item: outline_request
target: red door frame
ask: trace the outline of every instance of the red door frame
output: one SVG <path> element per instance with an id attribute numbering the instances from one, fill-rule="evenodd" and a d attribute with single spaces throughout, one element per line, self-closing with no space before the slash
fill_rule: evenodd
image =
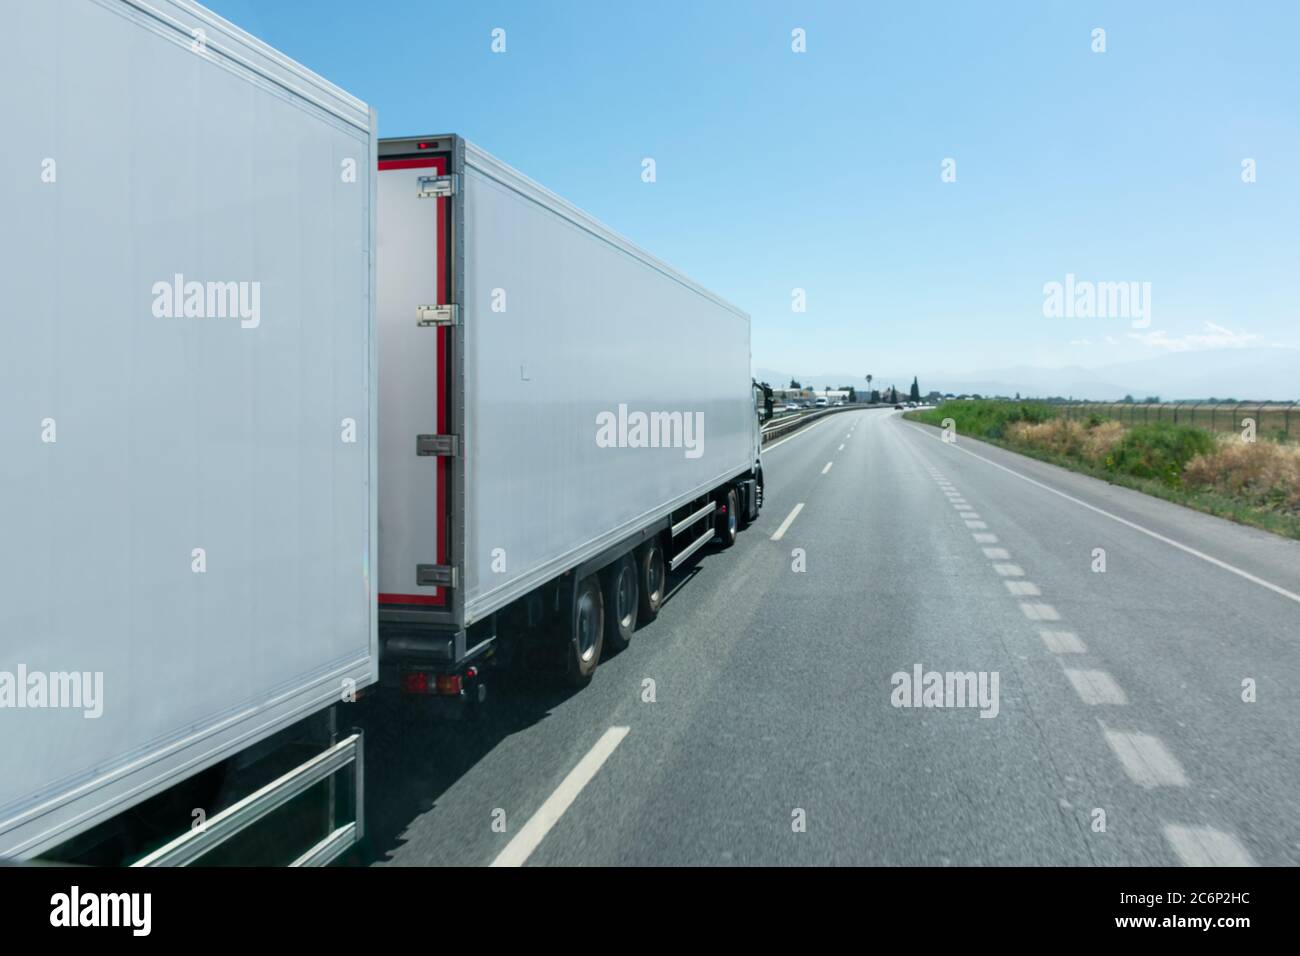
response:
<path id="1" fill-rule="evenodd" d="M 437 457 L 435 466 L 436 502 L 436 564 L 446 564 L 447 548 L 447 524 L 446 501 L 450 462 L 447 457 Z M 448 328 L 440 325 L 436 330 L 436 386 L 438 397 L 436 434 L 448 434 L 448 397 L 447 380 Z M 440 261 L 436 265 L 437 305 L 450 302 L 449 251 L 447 247 L 446 198 L 436 198 L 437 247 Z M 380 171 L 400 169 L 431 168 L 439 175 L 447 175 L 447 157 L 441 155 L 406 159 L 379 160 L 378 167 Z M 446 606 L 447 601 L 446 588 L 440 588 L 435 596 L 381 592 L 378 596 L 379 604 Z"/>

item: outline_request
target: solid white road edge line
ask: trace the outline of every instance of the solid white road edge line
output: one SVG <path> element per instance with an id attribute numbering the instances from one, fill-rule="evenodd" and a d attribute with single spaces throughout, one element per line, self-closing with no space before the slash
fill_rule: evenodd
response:
<path id="1" fill-rule="evenodd" d="M 1300 604 L 1300 595 L 1189 546 L 1075 497 L 952 443 L 946 443 L 960 451 L 1018 478 L 1164 543 L 1265 588 Z M 918 426 L 913 426 L 932 439 L 942 441 L 938 436 L 929 435 Z"/>

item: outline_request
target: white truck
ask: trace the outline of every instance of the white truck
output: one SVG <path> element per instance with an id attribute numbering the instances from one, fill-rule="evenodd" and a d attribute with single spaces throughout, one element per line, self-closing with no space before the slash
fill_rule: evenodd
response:
<path id="1" fill-rule="evenodd" d="M 349 700 L 381 677 L 459 711 L 483 701 L 485 666 L 553 642 L 568 678 L 580 684 L 661 607 L 668 573 L 715 540 L 728 546 L 763 502 L 758 407 L 766 397 L 750 380 L 749 317 L 455 135 L 378 141 L 373 110 L 190 0 L 62 0 L 7 8 L 11 43 L 0 63 L 7 126 L 0 158 L 0 282 L 6 295 L 0 367 L 0 857 L 104 864 L 325 863 L 340 857 L 364 832 L 362 736 L 338 726 Z"/>
<path id="2" fill-rule="evenodd" d="M 655 617 L 663 600 L 666 575 L 716 538 L 727 547 L 763 502 L 760 419 L 765 397 L 750 377 L 749 316 L 635 246 L 575 207 L 457 135 L 380 139 L 378 164 L 379 518 L 379 606 L 381 677 L 406 692 L 473 706 L 485 698 L 484 663 L 512 659 L 552 637 L 565 673 L 577 685 L 589 681 L 602 654 L 627 646 L 637 625 Z"/>
<path id="3" fill-rule="evenodd" d="M 0 857 L 99 862 L 326 862 L 360 835 L 361 739 L 331 725 L 336 704 L 377 679 L 375 387 L 372 284 L 376 122 L 367 106 L 197 5 L 183 0 L 60 0 L 5 4 L 6 49 L 0 63 L 6 129 L 0 157 L 0 284 L 6 300 L 0 326 Z"/>

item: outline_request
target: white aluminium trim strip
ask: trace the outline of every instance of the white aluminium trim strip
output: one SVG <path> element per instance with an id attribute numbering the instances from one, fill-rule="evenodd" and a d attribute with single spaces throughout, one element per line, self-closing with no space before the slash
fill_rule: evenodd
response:
<path id="1" fill-rule="evenodd" d="M 364 133 L 371 133 L 368 107 L 356 98 L 273 50 L 269 47 L 203 8 L 186 0 L 168 0 L 170 5 L 183 11 L 232 40 L 232 45 L 219 43 L 209 36 L 204 39 L 205 48 L 291 95 L 307 102 Z M 144 0 L 113 0 L 118 4 L 127 6 L 181 35 L 182 42 L 189 43 L 195 37 L 190 26 Z M 305 86 L 297 86 L 234 51 L 233 44 L 243 44 L 285 71 L 304 81 Z M 308 86 L 336 98 L 355 112 L 349 112 L 320 98 L 309 91 Z"/>

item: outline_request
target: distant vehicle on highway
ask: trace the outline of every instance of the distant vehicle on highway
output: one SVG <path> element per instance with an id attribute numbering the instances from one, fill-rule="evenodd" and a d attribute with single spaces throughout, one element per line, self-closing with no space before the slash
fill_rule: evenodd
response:
<path id="1" fill-rule="evenodd" d="M 903 410 L 904 408 L 903 404 L 899 403 L 895 403 L 894 408 L 897 410 Z"/>
<path id="2" fill-rule="evenodd" d="M 797 411 L 801 408 L 797 403 L 789 402 L 784 406 L 784 410 L 789 411 Z"/>
<path id="3" fill-rule="evenodd" d="M 827 407 L 829 403 L 826 398 L 819 398 L 814 402 L 814 406 L 820 408 Z"/>

